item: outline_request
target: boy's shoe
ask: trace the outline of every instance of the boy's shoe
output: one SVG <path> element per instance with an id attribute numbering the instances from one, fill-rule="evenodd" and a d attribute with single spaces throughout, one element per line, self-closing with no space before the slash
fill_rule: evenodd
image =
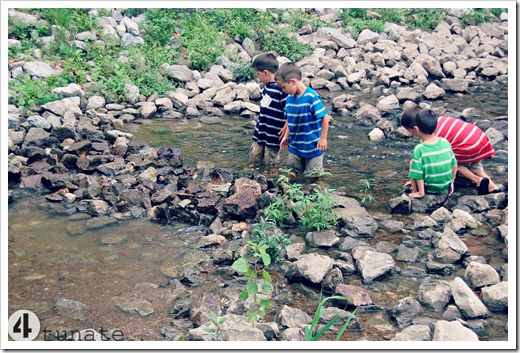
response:
<path id="1" fill-rule="evenodd" d="M 483 178 L 480 183 L 480 184 L 477 188 L 477 195 L 484 195 L 489 194 L 489 182 L 490 182 L 488 178 Z"/>

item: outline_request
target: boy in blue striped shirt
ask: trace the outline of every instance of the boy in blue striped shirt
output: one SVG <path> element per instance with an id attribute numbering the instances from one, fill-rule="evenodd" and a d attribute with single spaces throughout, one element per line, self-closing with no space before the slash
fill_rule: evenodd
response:
<path id="1" fill-rule="evenodd" d="M 280 146 L 282 150 L 288 149 L 289 154 L 287 163 L 287 167 L 298 174 L 315 170 L 323 170 L 323 156 L 328 144 L 327 139 L 329 123 L 332 119 L 328 114 L 319 95 L 311 88 L 306 86 L 302 80 L 301 69 L 295 64 L 289 61 L 280 67 L 275 77 L 278 83 L 289 96 L 286 100 L 285 115 L 287 119 L 286 126 L 282 129 Z"/>
<path id="2" fill-rule="evenodd" d="M 250 149 L 250 167 L 254 167 L 258 166 L 262 163 L 271 167 L 271 173 L 276 175 L 279 162 L 279 153 L 280 147 L 279 134 L 286 121 L 284 114 L 285 103 L 287 95 L 280 86 L 276 83 L 274 78 L 279 66 L 278 61 L 274 55 L 270 53 L 262 53 L 254 59 L 252 65 L 256 75 L 265 86 L 262 92 L 262 98 L 260 104 L 260 112 L 258 121 L 255 127 L 253 138 L 253 143 Z"/>

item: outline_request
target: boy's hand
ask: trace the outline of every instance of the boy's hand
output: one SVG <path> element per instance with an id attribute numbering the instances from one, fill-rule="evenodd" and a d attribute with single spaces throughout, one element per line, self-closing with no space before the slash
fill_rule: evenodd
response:
<path id="1" fill-rule="evenodd" d="M 288 148 L 288 138 L 284 135 L 282 135 L 281 138 L 280 149 L 283 150 L 287 150 Z"/>
<path id="2" fill-rule="evenodd" d="M 285 124 L 279 132 L 278 131 L 279 139 L 282 140 L 288 128 L 287 124 L 286 126 Z"/>
<path id="3" fill-rule="evenodd" d="M 320 151 L 324 152 L 327 148 L 328 144 L 327 139 L 323 137 L 321 137 L 318 142 L 317 146 L 320 150 Z"/>

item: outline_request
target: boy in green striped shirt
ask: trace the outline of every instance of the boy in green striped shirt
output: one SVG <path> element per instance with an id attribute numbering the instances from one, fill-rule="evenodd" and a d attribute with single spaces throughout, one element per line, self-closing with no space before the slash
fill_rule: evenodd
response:
<path id="1" fill-rule="evenodd" d="M 414 149 L 409 173 L 408 175 L 411 179 L 412 193 L 408 196 L 411 198 L 422 198 L 426 193 L 431 194 L 443 194 L 448 193 L 448 196 L 452 194 L 454 189 L 454 182 L 457 171 L 457 162 L 449 142 L 445 139 L 435 135 L 437 124 L 437 118 L 431 110 L 421 110 L 418 114 L 416 120 L 417 125 L 410 129 L 408 129 L 413 135 L 421 138 L 421 142 Z"/>

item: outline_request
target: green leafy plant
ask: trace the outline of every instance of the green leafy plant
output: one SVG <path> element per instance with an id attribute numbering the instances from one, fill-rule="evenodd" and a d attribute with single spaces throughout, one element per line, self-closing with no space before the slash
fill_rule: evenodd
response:
<path id="1" fill-rule="evenodd" d="M 360 202 L 363 206 L 366 202 L 372 203 L 371 202 L 375 201 L 375 199 L 373 196 L 372 192 L 372 188 L 376 183 L 376 181 L 372 178 L 368 178 L 361 181 L 363 181 L 363 188 L 360 192 L 362 193 L 362 197 Z"/>
<path id="2" fill-rule="evenodd" d="M 337 224 L 336 214 L 332 210 L 334 203 L 332 196 L 333 189 L 329 189 L 316 183 L 310 185 L 314 188 L 309 192 L 303 192 L 301 184 L 289 182 L 289 175 L 283 175 L 279 177 L 278 182 L 282 187 L 283 193 L 277 196 L 274 202 L 269 205 L 265 210 L 265 214 L 271 219 L 275 221 L 281 228 L 284 224 L 284 221 L 294 212 L 298 215 L 299 221 L 302 226 L 307 229 L 318 230 L 326 229 Z M 320 171 L 311 171 L 307 176 L 316 177 L 327 175 L 331 173 Z"/>
<path id="3" fill-rule="evenodd" d="M 234 79 L 237 83 L 250 81 L 256 78 L 256 75 L 253 68 L 251 63 L 250 62 L 246 63 L 238 62 L 234 62 L 236 63 L 232 63 L 229 67 L 232 72 L 233 72 L 234 78 Z"/>
<path id="4" fill-rule="evenodd" d="M 281 249 L 286 249 L 289 244 L 291 243 L 289 239 L 289 235 L 279 232 L 275 227 L 275 223 L 268 218 L 261 217 L 260 222 L 254 229 L 253 233 L 250 236 L 251 240 L 256 244 L 261 245 L 267 245 L 266 252 L 274 263 L 282 260 Z"/>
<path id="5" fill-rule="evenodd" d="M 272 307 L 271 301 L 267 298 L 260 298 L 258 294 L 260 291 L 264 294 L 268 294 L 272 288 L 272 277 L 265 268 L 271 263 L 271 258 L 267 252 L 268 244 L 259 245 L 249 240 L 248 244 L 252 251 L 250 259 L 251 265 L 248 258 L 242 257 L 238 259 L 232 264 L 232 268 L 236 271 L 243 274 L 249 278 L 245 286 L 239 295 L 239 299 L 246 302 L 250 297 L 253 303 L 247 312 L 248 320 L 252 325 L 260 319 L 264 318 L 266 314 L 266 310 Z"/>
<path id="6" fill-rule="evenodd" d="M 210 311 L 210 317 L 207 319 L 215 326 L 211 328 L 203 328 L 206 332 L 215 334 L 215 340 L 219 342 L 223 334 L 221 326 L 229 319 L 225 317 L 220 317 L 212 311 Z"/>
<path id="7" fill-rule="evenodd" d="M 23 106 L 26 110 L 32 110 L 36 106 L 45 104 L 45 103 L 59 99 L 59 96 L 52 92 L 52 90 L 57 87 L 53 87 L 45 80 L 33 80 L 28 73 L 24 75 L 12 80 L 9 83 L 9 89 L 14 92 L 14 96 L 10 100 L 11 104 L 15 104 L 19 106 Z"/>
<path id="8" fill-rule="evenodd" d="M 333 296 L 322 299 L 321 294 L 320 295 L 320 301 L 314 315 L 310 326 L 306 326 L 304 329 L 304 337 L 305 341 L 318 341 L 322 335 L 334 325 L 341 317 L 339 316 L 334 317 L 332 320 L 322 327 L 323 328 L 318 329 L 318 325 L 325 303 L 330 300 L 342 300 L 347 301 L 348 299 L 342 296 Z M 355 315 L 357 307 L 350 315 L 347 319 L 342 327 L 339 331 L 335 338 L 335 342 L 339 340 Z"/>

